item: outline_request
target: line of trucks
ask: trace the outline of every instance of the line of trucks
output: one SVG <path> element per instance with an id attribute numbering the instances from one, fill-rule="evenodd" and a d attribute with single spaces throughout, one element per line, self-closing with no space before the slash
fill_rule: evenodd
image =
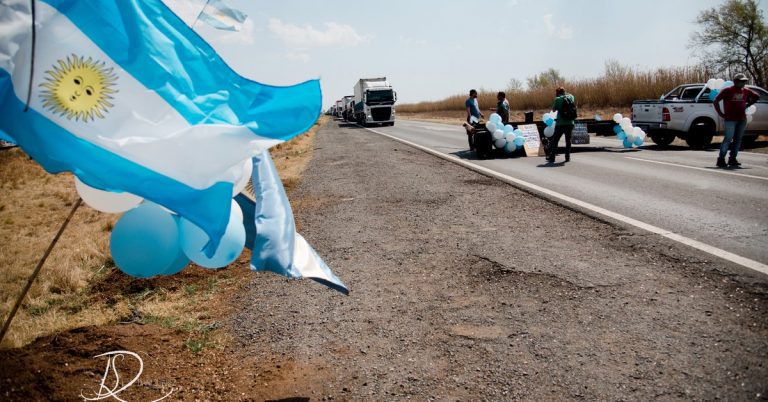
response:
<path id="1" fill-rule="evenodd" d="M 326 113 L 349 122 L 355 122 L 363 126 L 377 124 L 393 126 L 395 122 L 395 104 L 397 100 L 397 95 L 385 76 L 376 78 L 360 78 L 353 87 L 353 95 L 345 96 L 335 102 Z"/>

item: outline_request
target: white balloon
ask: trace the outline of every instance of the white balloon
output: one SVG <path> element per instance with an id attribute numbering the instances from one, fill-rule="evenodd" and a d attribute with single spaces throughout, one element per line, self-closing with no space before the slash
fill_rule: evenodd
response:
<path id="1" fill-rule="evenodd" d="M 497 129 L 497 125 L 494 123 L 489 121 L 489 122 L 486 123 L 486 128 L 487 128 L 489 132 L 494 133 L 496 130 Z"/>
<path id="2" fill-rule="evenodd" d="M 506 144 L 507 143 L 506 139 L 502 138 L 500 138 L 495 140 L 494 145 L 499 149 L 503 148 Z"/>
<path id="3" fill-rule="evenodd" d="M 550 113 L 550 115 L 553 119 L 557 119 L 558 113 L 558 111 L 554 111 Z"/>
<path id="4" fill-rule="evenodd" d="M 492 135 L 494 140 L 504 139 L 504 133 L 502 130 L 498 129 L 494 131 Z"/>
<path id="5" fill-rule="evenodd" d="M 143 200 L 143 198 L 126 192 L 120 193 L 99 190 L 89 186 L 84 183 L 75 175 L 75 186 L 78 193 L 85 203 L 94 209 L 102 212 L 111 213 L 122 213 L 137 207 Z"/>
<path id="6" fill-rule="evenodd" d="M 243 191 L 251 178 L 253 170 L 253 162 L 250 158 L 243 162 L 242 173 L 239 180 L 235 184 L 233 188 L 233 196 L 235 196 Z"/>
<path id="7" fill-rule="evenodd" d="M 623 117 L 620 124 L 627 124 L 631 125 L 631 119 L 627 117 Z"/>
<path id="8" fill-rule="evenodd" d="M 751 105 L 751 106 L 747 108 L 745 112 L 746 112 L 747 115 L 751 115 L 755 113 L 757 108 L 756 109 L 756 105 Z"/>
<path id="9" fill-rule="evenodd" d="M 553 136 L 555 128 L 553 124 L 553 126 L 549 126 L 544 129 L 544 135 L 548 138 Z"/>
<path id="10" fill-rule="evenodd" d="M 725 83 L 725 80 L 721 78 L 717 79 L 716 80 L 715 85 L 713 89 L 722 89 Z"/>
<path id="11" fill-rule="evenodd" d="M 513 141 L 515 137 L 515 134 L 512 132 L 508 132 L 504 134 L 504 138 L 508 141 Z"/>
<path id="12" fill-rule="evenodd" d="M 618 113 L 613 116 L 614 123 L 615 121 L 617 124 L 621 123 L 622 119 L 623 119 L 623 115 L 619 113 Z"/>
<path id="13" fill-rule="evenodd" d="M 633 130 L 632 134 L 636 137 L 641 135 L 642 131 L 643 130 L 639 127 L 633 127 L 632 132 Z"/>
<path id="14" fill-rule="evenodd" d="M 753 120 L 753 116 L 754 115 L 750 114 L 748 115 L 747 116 L 747 124 L 750 124 Z"/>
<path id="15" fill-rule="evenodd" d="M 716 84 L 717 80 L 713 78 L 712 78 L 707 81 L 706 88 L 713 89 L 715 84 Z"/>

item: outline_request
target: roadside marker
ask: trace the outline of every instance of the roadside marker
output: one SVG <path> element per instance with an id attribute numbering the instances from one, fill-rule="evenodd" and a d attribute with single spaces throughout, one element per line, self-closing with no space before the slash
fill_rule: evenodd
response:
<path id="1" fill-rule="evenodd" d="M 668 162 L 658 161 L 640 158 L 632 157 L 625 157 L 625 158 L 644 162 L 653 163 L 672 166 L 708 172 L 749 178 L 768 181 L 768 177 L 757 176 L 739 173 L 712 168 L 706 168 L 690 166 Z"/>
<path id="2" fill-rule="evenodd" d="M 364 128 L 370 131 L 415 148 L 440 158 L 460 165 L 487 176 L 492 177 L 507 183 L 559 201 L 579 207 L 644 230 L 683 244 L 766 275 L 768 275 L 768 265 L 759 262 L 672 232 L 603 208 L 516 178 L 509 176 L 461 159 L 457 156 L 449 155 L 403 139 L 369 128 Z"/>

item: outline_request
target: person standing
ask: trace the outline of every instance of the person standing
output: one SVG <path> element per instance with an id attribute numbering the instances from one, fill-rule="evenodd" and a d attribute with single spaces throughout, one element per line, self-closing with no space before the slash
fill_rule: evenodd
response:
<path id="1" fill-rule="evenodd" d="M 759 100 L 759 95 L 753 91 L 745 87 L 748 80 L 746 76 L 740 73 L 733 77 L 733 85 L 722 90 L 714 100 L 714 107 L 716 111 L 724 120 L 724 138 L 720 148 L 719 155 L 715 166 L 722 168 L 727 166 L 736 167 L 741 165 L 736 159 L 740 148 L 743 135 L 747 125 L 746 109 Z M 730 157 L 726 166 L 725 156 L 730 147 Z M 719 107 L 722 100 L 724 111 Z"/>
<path id="2" fill-rule="evenodd" d="M 510 107 L 509 103 L 506 98 L 506 94 L 503 92 L 498 92 L 497 97 L 497 108 L 496 113 L 500 115 L 502 119 L 502 123 L 506 125 L 509 123 Z"/>
<path id="3" fill-rule="evenodd" d="M 559 140 L 564 134 L 566 143 L 565 158 L 566 163 L 570 161 L 571 141 L 572 133 L 577 115 L 576 101 L 574 96 L 567 93 L 563 87 L 556 88 L 556 96 L 552 106 L 552 110 L 557 112 L 557 116 L 554 134 L 550 142 L 547 154 L 547 162 L 554 163 L 557 153 Z"/>
<path id="4" fill-rule="evenodd" d="M 467 122 L 472 124 L 472 117 L 478 120 L 485 116 L 481 113 L 477 99 L 478 95 L 476 89 L 471 89 L 469 93 L 469 98 L 465 101 L 465 105 L 467 112 Z"/>

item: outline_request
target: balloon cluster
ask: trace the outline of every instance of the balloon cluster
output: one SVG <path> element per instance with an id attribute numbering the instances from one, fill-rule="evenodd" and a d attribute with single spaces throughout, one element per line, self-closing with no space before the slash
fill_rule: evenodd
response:
<path id="1" fill-rule="evenodd" d="M 558 113 L 556 110 L 552 112 L 546 113 L 543 116 L 542 121 L 545 123 L 546 127 L 544 130 L 544 137 L 550 138 L 554 135 L 557 117 Z"/>
<path id="2" fill-rule="evenodd" d="M 492 135 L 494 146 L 498 149 L 503 149 L 506 153 L 510 154 L 515 151 L 522 148 L 525 142 L 521 129 L 514 129 L 510 124 L 504 125 L 501 116 L 495 112 L 489 117 L 489 121 L 486 125 L 486 127 Z"/>
<path id="3" fill-rule="evenodd" d="M 753 116 L 756 112 L 757 110 L 756 105 L 753 104 L 745 110 L 747 120 L 747 124 L 751 123 L 753 120 Z"/>
<path id="4" fill-rule="evenodd" d="M 726 81 L 722 79 L 717 79 L 711 78 L 706 84 L 706 88 L 710 89 L 709 97 L 712 101 L 717 97 L 721 90 L 722 90 L 733 85 L 733 81 Z"/>
<path id="5" fill-rule="evenodd" d="M 623 115 L 618 113 L 613 116 L 613 120 L 618 124 L 614 128 L 617 137 L 623 144 L 624 148 L 631 148 L 634 146 L 642 146 L 647 135 L 640 127 L 633 127 L 630 118 L 622 116 Z"/>
<path id="6" fill-rule="evenodd" d="M 75 177 L 75 186 L 80 196 L 86 204 L 99 211 L 110 213 L 124 213 L 114 226 L 110 239 L 110 249 L 114 262 L 120 270 L 131 276 L 145 278 L 161 275 L 172 275 L 181 271 L 192 261 L 205 268 L 221 268 L 233 262 L 241 253 L 245 244 L 245 229 L 243 223 L 243 214 L 238 204 L 233 199 L 228 225 L 217 249 L 210 258 L 202 251 L 209 239 L 204 231 L 183 217 L 160 206 L 129 193 L 119 193 L 100 190 L 87 185 Z M 253 166 L 249 159 L 243 162 L 241 175 L 233 190 L 233 197 L 244 189 L 250 178 Z"/>

